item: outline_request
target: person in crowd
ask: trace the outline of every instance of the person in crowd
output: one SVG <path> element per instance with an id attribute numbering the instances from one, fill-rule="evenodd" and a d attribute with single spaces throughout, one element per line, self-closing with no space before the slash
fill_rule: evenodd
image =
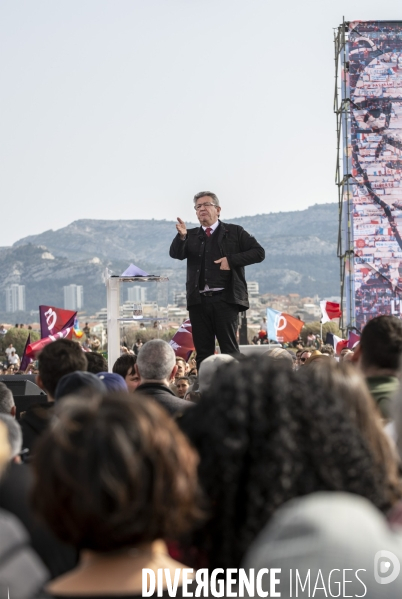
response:
<path id="1" fill-rule="evenodd" d="M 304 349 L 306 350 L 302 350 L 300 356 L 300 367 L 304 366 L 307 361 L 311 356 L 312 352 L 308 349 Z"/>
<path id="2" fill-rule="evenodd" d="M 6 470 L 0 478 L 0 511 L 5 510 L 16 517 L 24 526 L 28 532 L 30 544 L 42 561 L 43 565 L 47 568 L 51 579 L 61 575 L 75 567 L 78 558 L 76 550 L 62 543 L 51 533 L 46 524 L 38 520 L 31 510 L 30 498 L 33 482 L 33 476 L 32 469 L 29 464 L 22 463 L 20 458 L 22 437 L 20 430 L 11 424 L 10 418 L 18 428 L 18 423 L 9 416 L 0 413 L 0 420 L 6 417 L 9 431 L 8 436 L 9 444 L 13 449 L 10 457 L 15 457 L 8 462 Z M 3 546 L 3 540 L 1 537 L 0 546 L 0 554 Z M 20 596 L 15 593 L 15 597 Z M 2 587 L 0 582 L 0 590 Z"/>
<path id="3" fill-rule="evenodd" d="M 205 359 L 200 367 L 199 376 L 199 380 L 198 389 L 200 393 L 207 393 L 211 388 L 212 382 L 217 371 L 222 364 L 227 364 L 235 361 L 235 358 L 233 356 L 225 354 L 216 354 Z"/>
<path id="4" fill-rule="evenodd" d="M 332 345 L 328 344 L 324 344 L 320 350 L 323 355 L 327 355 L 330 357 L 334 357 L 334 349 Z"/>
<path id="5" fill-rule="evenodd" d="M 371 394 L 384 420 L 389 421 L 392 416 L 392 403 L 395 393 L 399 388 L 399 380 L 398 375 L 402 350 L 402 321 L 394 316 L 383 315 L 374 318 L 367 323 L 363 329 L 359 344 L 355 350 L 354 360 L 358 365 L 365 377 Z"/>
<path id="6" fill-rule="evenodd" d="M 306 346 L 307 347 L 314 347 L 315 342 L 316 338 L 312 331 L 309 331 L 307 335 Z"/>
<path id="7" fill-rule="evenodd" d="M 12 392 L 4 383 L 0 382 L 0 414 L 4 414 L 11 415 L 14 419 L 16 415 L 16 408 L 14 398 Z"/>
<path id="8" fill-rule="evenodd" d="M 184 358 L 180 357 L 181 356 L 176 356 L 176 363 L 177 369 L 175 377 L 177 380 L 177 378 L 186 376 L 188 371 L 187 364 Z"/>
<path id="9" fill-rule="evenodd" d="M 33 455 L 33 448 L 36 440 L 47 427 L 53 411 L 54 396 L 57 385 L 60 379 L 65 375 L 71 372 L 87 370 L 87 360 L 85 352 L 82 351 L 80 344 L 74 341 L 66 339 L 59 339 L 44 347 L 40 353 L 38 359 L 38 366 L 39 372 L 36 378 L 37 385 L 46 392 L 48 402 L 45 404 L 35 404 L 30 406 L 26 411 L 21 419 L 21 426 L 23 434 L 23 447 L 30 449 L 30 455 Z"/>
<path id="10" fill-rule="evenodd" d="M 273 347 L 275 348 L 268 349 L 266 353 L 265 352 L 265 356 L 273 360 L 289 360 L 293 367 L 293 360 L 292 355 L 290 352 L 283 348 L 279 347 Z"/>
<path id="11" fill-rule="evenodd" d="M 346 361 L 352 361 L 353 359 L 354 354 L 353 350 L 346 348 L 345 348 L 341 350 L 339 361 L 341 362 Z"/>
<path id="12" fill-rule="evenodd" d="M 86 322 L 84 328 L 83 327 L 83 332 L 88 339 L 89 339 L 91 334 L 91 330 L 88 322 Z"/>
<path id="13" fill-rule="evenodd" d="M 96 352 L 100 350 L 101 348 L 101 343 L 99 339 L 94 335 L 92 335 L 90 342 L 90 344 L 89 344 L 92 351 Z"/>
<path id="14" fill-rule="evenodd" d="M 139 351 L 141 348 L 143 344 L 142 340 L 139 338 L 137 338 L 136 341 L 133 346 L 132 349 L 135 355 L 138 356 Z"/>
<path id="15" fill-rule="evenodd" d="M 318 335 L 317 335 L 314 341 L 313 346 L 315 349 L 320 350 L 323 344 L 322 338 Z"/>
<path id="16" fill-rule="evenodd" d="M 177 394 L 179 398 L 184 399 L 188 390 L 190 386 L 190 382 L 188 377 L 184 376 L 175 379 L 175 383 L 177 391 Z"/>
<path id="17" fill-rule="evenodd" d="M 161 407 L 137 394 L 133 398 L 123 393 L 96 397 L 87 403 L 69 397 L 61 403 L 57 421 L 46 432 L 39 444 L 34 465 L 36 480 L 32 495 L 34 508 L 61 540 L 80 550 L 80 564 L 68 574 L 52 581 L 46 589 L 50 597 L 69 599 L 76 597 L 142 597 L 142 569 L 149 568 L 156 574 L 158 569 L 168 570 L 173 580 L 176 570 L 186 567 L 169 557 L 165 541 L 189 530 L 200 517 L 197 476 L 197 456 L 172 420 Z M 177 596 L 182 597 L 180 575 Z M 169 597 L 166 590 L 162 597 Z"/>
<path id="18" fill-rule="evenodd" d="M 327 356 L 322 354 L 319 350 L 313 350 L 311 353 L 310 357 L 305 361 L 304 365 L 307 366 L 311 366 L 313 363 L 315 367 L 316 366 L 321 364 L 321 362 L 327 360 Z"/>
<path id="19" fill-rule="evenodd" d="M 95 394 L 101 394 L 106 393 L 107 388 L 103 381 L 96 375 L 92 373 L 79 371 L 75 371 L 63 376 L 58 383 L 54 395 L 54 399 L 56 402 L 65 397 L 71 395 L 77 395 L 85 397 L 91 397 Z"/>
<path id="20" fill-rule="evenodd" d="M 309 375 L 310 379 L 319 387 L 323 389 L 330 389 L 340 397 L 344 403 L 346 411 L 368 443 L 378 468 L 384 469 L 382 475 L 385 481 L 385 487 L 390 505 L 402 499 L 402 485 L 399 473 L 399 465 L 394 446 L 385 431 L 378 411 L 373 401 L 362 374 L 354 365 L 347 361 L 341 362 L 326 359 L 320 364 L 320 368 L 313 369 Z"/>
<path id="21" fill-rule="evenodd" d="M 17 463 L 21 463 L 22 439 L 22 435 L 21 428 L 19 424 L 14 417 L 8 414 L 0 413 L 0 421 L 6 426 L 7 432 L 8 443 L 10 447 L 10 453 L 9 460 Z"/>
<path id="22" fill-rule="evenodd" d="M 109 392 L 128 392 L 128 388 L 124 378 L 119 374 L 115 373 L 101 372 L 96 375 L 99 379 L 105 386 Z"/>
<path id="23" fill-rule="evenodd" d="M 15 353 L 16 351 L 12 343 L 10 343 L 8 347 L 5 350 L 5 352 L 7 360 L 8 365 L 10 364 L 9 359 L 10 356 L 13 351 Z"/>
<path id="24" fill-rule="evenodd" d="M 27 533 L 17 518 L 6 510 L 0 508 L 0 588 L 4 593 L 4 597 L 23 599 L 32 599 L 40 590 L 48 578 L 48 572 L 30 545 Z M 10 459 L 10 448 L 5 424 L 0 421 L 0 475 Z"/>
<path id="25" fill-rule="evenodd" d="M 402 576 L 389 577 L 392 568 L 387 572 L 381 569 L 381 558 L 374 562 L 374 558 L 383 548 L 392 553 L 398 563 L 402 562 L 402 534 L 391 530 L 381 512 L 366 499 L 355 494 L 339 492 L 326 492 L 320 491 L 290 501 L 276 511 L 272 518 L 249 549 L 241 566 L 248 572 L 253 569 L 256 574 L 263 568 L 271 570 L 279 568 L 278 582 L 274 591 L 283 598 L 296 597 L 363 597 L 367 599 L 394 599 L 402 596 Z M 269 575 L 262 577 L 262 593 L 271 593 Z M 307 583 L 303 593 L 302 586 Z"/>
<path id="26" fill-rule="evenodd" d="M 195 352 L 193 352 L 188 360 L 188 376 L 191 377 L 196 378 L 197 376 L 197 368 L 196 357 Z"/>
<path id="27" fill-rule="evenodd" d="M 100 353 L 96 352 L 86 352 L 87 364 L 87 371 L 94 374 L 98 374 L 100 372 L 106 372 L 108 369 L 108 365 L 104 357 Z"/>
<path id="28" fill-rule="evenodd" d="M 366 498 L 379 509 L 385 512 L 391 507 L 384 468 L 379 466 L 366 440 L 346 410 L 344 400 L 332 388 L 324 388 L 311 375 L 310 368 L 303 368 L 295 373 L 287 360 L 276 361 L 251 358 L 222 365 L 215 375 L 209 392 L 202 395 L 200 402 L 181 419 L 181 426 L 200 455 L 199 475 L 202 488 L 208 500 L 210 520 L 192 541 L 198 549 L 200 558 L 207 561 L 208 567 L 237 568 L 253 540 L 279 507 L 291 499 L 319 491 L 340 491 L 353 493 Z"/>
<path id="29" fill-rule="evenodd" d="M 11 352 L 9 356 L 8 357 L 8 361 L 9 365 L 16 366 L 18 369 L 20 364 L 20 359 L 18 355 L 15 350 L 11 350 Z"/>
<path id="30" fill-rule="evenodd" d="M 169 383 L 174 380 L 177 371 L 177 367 L 175 354 L 171 346 L 166 342 L 160 339 L 154 339 L 145 343 L 139 352 L 135 367 L 142 382 L 135 391 L 150 396 L 166 409 L 173 416 L 177 416 L 189 408 L 192 404 L 176 396 L 169 388 Z"/>
<path id="31" fill-rule="evenodd" d="M 134 393 L 137 388 L 140 384 L 140 378 L 135 367 L 137 360 L 137 356 L 130 354 L 124 354 L 118 358 L 114 364 L 112 369 L 113 373 L 121 375 L 124 379 L 126 383 L 129 392 Z"/>
<path id="32" fill-rule="evenodd" d="M 300 358 L 303 350 L 299 349 L 298 348 L 295 354 L 296 359 L 295 362 L 295 368 L 297 371 L 300 366 Z"/>
<path id="33" fill-rule="evenodd" d="M 7 330 L 2 323 L 1 325 L 0 323 L 0 338 L 5 336 L 7 332 Z"/>

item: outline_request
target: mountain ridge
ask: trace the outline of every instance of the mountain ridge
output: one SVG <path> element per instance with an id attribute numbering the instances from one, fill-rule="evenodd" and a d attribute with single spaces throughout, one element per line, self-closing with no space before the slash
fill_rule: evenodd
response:
<path id="1" fill-rule="evenodd" d="M 131 261 L 149 272 L 169 276 L 169 301 L 173 301 L 174 294 L 185 289 L 186 263 L 169 258 L 169 248 L 176 231 L 174 221 L 158 220 L 115 220 L 79 219 L 57 230 L 49 229 L 37 235 L 31 235 L 18 240 L 9 248 L 0 248 L 0 290 L 4 298 L 5 287 L 11 283 L 26 284 L 27 311 L 36 309 L 39 303 L 63 305 L 63 286 L 72 283 L 84 285 L 85 308 L 89 313 L 98 310 L 106 305 L 106 294 L 101 275 L 106 267 L 119 275 Z M 338 227 L 338 204 L 331 203 L 315 205 L 300 211 L 270 213 L 221 220 L 241 225 L 257 238 L 266 251 L 266 258 L 264 262 L 246 268 L 247 281 L 259 281 L 261 293 L 271 292 L 275 294 L 299 293 L 303 296 L 312 295 L 328 296 L 339 295 L 339 262 L 336 256 Z M 5 305 L 4 300 L 0 313 L 4 315 Z"/>

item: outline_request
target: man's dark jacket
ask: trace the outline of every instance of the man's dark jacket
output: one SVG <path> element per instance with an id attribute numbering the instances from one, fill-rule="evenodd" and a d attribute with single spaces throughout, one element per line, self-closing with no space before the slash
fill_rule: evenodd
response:
<path id="1" fill-rule="evenodd" d="M 176 396 L 168 387 L 161 383 L 143 383 L 137 387 L 136 391 L 151 397 L 164 408 L 166 409 L 171 416 L 177 416 L 192 406 L 195 406 L 190 402 Z"/>
<path id="2" fill-rule="evenodd" d="M 216 231 L 218 238 L 218 245 L 221 257 L 227 258 L 231 271 L 230 283 L 223 293 L 223 299 L 229 303 L 237 304 L 241 312 L 249 308 L 247 288 L 244 267 L 256 263 L 262 262 L 265 257 L 265 251 L 255 238 L 245 231 L 241 226 L 221 222 Z M 181 260 L 187 259 L 187 280 L 186 284 L 187 298 L 187 307 L 201 303 L 199 288 L 200 273 L 202 269 L 202 262 L 204 258 L 205 242 L 205 236 L 202 226 L 187 231 L 186 239 L 182 240 L 179 234 L 174 238 L 170 248 L 170 257 Z"/>
<path id="3" fill-rule="evenodd" d="M 23 437 L 23 449 L 29 449 L 29 459 L 34 455 L 34 447 L 38 439 L 48 427 L 54 410 L 54 401 L 42 404 L 34 404 L 28 407 L 25 413 L 21 414 L 20 424 Z"/>

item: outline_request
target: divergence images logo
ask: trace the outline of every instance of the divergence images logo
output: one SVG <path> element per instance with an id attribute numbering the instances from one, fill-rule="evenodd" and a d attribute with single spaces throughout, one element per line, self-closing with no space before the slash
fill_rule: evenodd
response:
<path id="1" fill-rule="evenodd" d="M 377 583 L 382 584 L 388 584 L 396 580 L 400 572 L 400 562 L 396 555 L 389 551 L 385 550 L 380 550 L 375 554 L 374 561 L 374 576 Z"/>

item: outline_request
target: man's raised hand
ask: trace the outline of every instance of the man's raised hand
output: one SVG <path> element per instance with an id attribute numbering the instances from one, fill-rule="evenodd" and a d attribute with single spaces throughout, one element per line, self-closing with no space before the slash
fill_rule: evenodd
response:
<path id="1" fill-rule="evenodd" d="M 182 239 L 186 239 L 185 238 L 187 234 L 187 231 L 185 223 L 178 217 L 177 218 L 178 223 L 176 224 L 176 228 L 178 232 L 178 233 Z"/>

